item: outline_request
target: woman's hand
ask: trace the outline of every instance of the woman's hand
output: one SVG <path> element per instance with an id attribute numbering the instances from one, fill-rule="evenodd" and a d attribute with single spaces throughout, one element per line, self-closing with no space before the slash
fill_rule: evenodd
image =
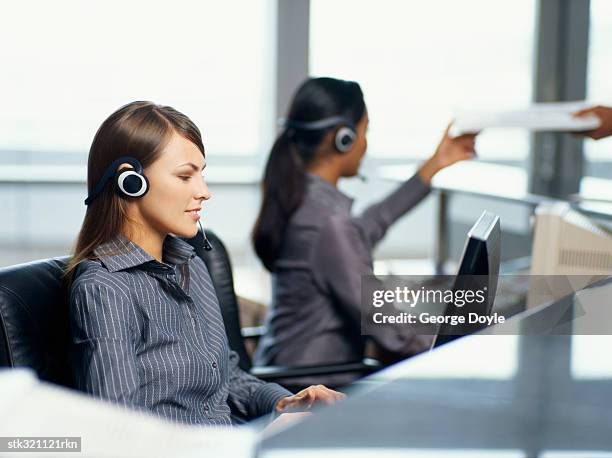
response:
<path id="1" fill-rule="evenodd" d="M 598 128 L 588 131 L 575 133 L 578 135 L 586 136 L 596 140 L 612 135 L 612 107 L 597 106 L 589 108 L 574 113 L 574 116 L 580 117 L 584 116 L 595 115 L 600 119 L 601 123 Z"/>
<path id="2" fill-rule="evenodd" d="M 434 175 L 439 171 L 457 162 L 473 158 L 476 154 L 475 149 L 475 140 L 478 133 L 470 134 L 466 134 L 456 137 L 452 137 L 448 134 L 452 123 L 447 127 L 441 140 L 435 152 L 419 169 L 418 174 L 425 183 L 429 184 Z"/>
<path id="3" fill-rule="evenodd" d="M 345 394 L 332 390 L 322 385 L 313 385 L 292 396 L 286 397 L 282 399 L 276 404 L 275 409 L 278 412 L 293 412 L 309 410 L 315 403 L 332 404 L 345 398 Z"/>

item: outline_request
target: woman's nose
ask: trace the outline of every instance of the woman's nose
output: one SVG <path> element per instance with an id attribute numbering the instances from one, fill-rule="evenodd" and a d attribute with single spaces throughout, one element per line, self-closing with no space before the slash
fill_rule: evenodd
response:
<path id="1" fill-rule="evenodd" d="M 212 196 L 205 181 L 203 179 L 202 181 L 202 185 L 198 191 L 198 193 L 196 197 L 196 199 L 205 201 L 210 199 Z"/>

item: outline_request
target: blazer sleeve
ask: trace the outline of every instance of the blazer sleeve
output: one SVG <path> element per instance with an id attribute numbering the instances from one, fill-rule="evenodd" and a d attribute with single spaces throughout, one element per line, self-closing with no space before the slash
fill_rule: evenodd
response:
<path id="1" fill-rule="evenodd" d="M 381 201 L 370 206 L 359 216 L 355 217 L 353 220 L 354 225 L 363 233 L 363 240 L 370 251 L 385 234 L 388 228 L 398 219 L 423 200 L 427 196 L 430 191 L 430 187 L 416 174 L 401 185 L 393 192 Z"/>

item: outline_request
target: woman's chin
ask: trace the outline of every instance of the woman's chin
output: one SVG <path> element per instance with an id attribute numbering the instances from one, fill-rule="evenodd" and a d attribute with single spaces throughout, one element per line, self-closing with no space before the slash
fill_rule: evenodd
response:
<path id="1" fill-rule="evenodd" d="M 178 237 L 191 238 L 195 237 L 198 231 L 198 227 L 195 224 L 190 227 L 185 227 L 175 228 L 175 230 L 171 232 Z"/>

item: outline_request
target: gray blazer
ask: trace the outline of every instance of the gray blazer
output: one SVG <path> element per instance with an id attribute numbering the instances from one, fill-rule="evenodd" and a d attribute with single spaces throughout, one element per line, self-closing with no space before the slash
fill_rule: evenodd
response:
<path id="1" fill-rule="evenodd" d="M 416 174 L 383 200 L 369 207 L 359 217 L 351 216 L 352 200 L 328 182 L 312 174 L 307 174 L 306 192 L 303 203 L 290 220 L 281 256 L 276 263 L 273 278 L 273 302 L 267 317 L 268 334 L 260 342 L 255 358 L 257 364 L 299 365 L 339 363 L 362 360 L 364 353 L 364 338 L 361 334 L 361 280 L 363 275 L 373 275 L 372 251 L 377 242 L 384 236 L 389 226 L 420 202 L 431 190 Z M 431 338 L 412 335 L 398 327 L 388 326 L 377 328 L 372 338 L 384 349 L 403 355 L 415 354 L 429 346 Z M 294 379 L 288 382 L 301 384 L 322 383 L 335 386 L 353 381 L 359 374 L 345 374 L 325 377 Z"/>

